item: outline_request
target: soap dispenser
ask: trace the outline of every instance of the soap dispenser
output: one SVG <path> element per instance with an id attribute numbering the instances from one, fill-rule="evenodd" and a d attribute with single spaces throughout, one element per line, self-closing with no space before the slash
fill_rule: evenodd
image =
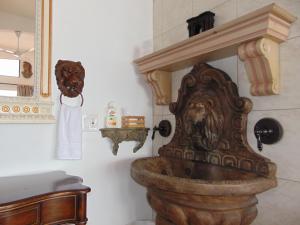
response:
<path id="1" fill-rule="evenodd" d="M 105 120 L 105 124 L 106 128 L 121 128 L 121 118 L 122 116 L 121 109 L 117 103 L 116 105 L 116 103 L 112 101 L 108 103 L 107 111 Z"/>

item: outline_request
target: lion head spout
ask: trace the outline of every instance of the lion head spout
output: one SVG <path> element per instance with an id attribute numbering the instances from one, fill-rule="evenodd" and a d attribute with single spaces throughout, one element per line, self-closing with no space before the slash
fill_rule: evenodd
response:
<path id="1" fill-rule="evenodd" d="M 216 101 L 208 97 L 204 98 L 194 97 L 188 102 L 185 108 L 185 112 L 183 114 L 184 128 L 186 133 L 190 140 L 192 147 L 196 150 L 213 150 L 217 148 L 220 142 L 223 130 L 224 122 L 224 117 L 221 112 L 217 112 L 217 107 L 216 109 L 215 104 L 219 104 Z"/>

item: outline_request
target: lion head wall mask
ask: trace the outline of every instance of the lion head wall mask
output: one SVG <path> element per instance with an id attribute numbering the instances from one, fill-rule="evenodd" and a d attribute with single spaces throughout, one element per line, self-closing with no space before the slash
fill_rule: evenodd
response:
<path id="1" fill-rule="evenodd" d="M 76 97 L 82 92 L 84 86 L 85 70 L 80 62 L 76 62 L 65 60 L 59 60 L 56 65 L 55 68 L 55 73 L 58 87 L 64 96 L 71 97 L 71 98 Z"/>

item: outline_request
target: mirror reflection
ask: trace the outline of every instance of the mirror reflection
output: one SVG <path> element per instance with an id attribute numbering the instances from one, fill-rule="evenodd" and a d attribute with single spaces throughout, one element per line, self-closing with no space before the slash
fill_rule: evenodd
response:
<path id="1" fill-rule="evenodd" d="M 35 50 L 34 46 L 35 36 L 35 0 L 1 0 L 0 3 L 0 96 L 19 96 L 28 97 L 33 96 L 35 79 L 34 72 L 34 57 Z"/>

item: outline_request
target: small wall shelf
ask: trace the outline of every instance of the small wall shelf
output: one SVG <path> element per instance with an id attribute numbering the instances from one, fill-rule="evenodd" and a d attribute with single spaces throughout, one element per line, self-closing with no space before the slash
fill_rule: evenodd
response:
<path id="1" fill-rule="evenodd" d="M 135 153 L 143 146 L 148 134 L 149 128 L 102 128 L 104 129 L 100 129 L 102 136 L 102 137 L 106 137 L 111 139 L 113 143 L 113 154 L 116 156 L 119 148 L 119 144 L 124 141 L 135 141 L 139 143 L 134 147 L 133 152 Z"/>
<path id="2" fill-rule="evenodd" d="M 276 4 L 271 4 L 234 20 L 194 36 L 188 39 L 138 59 L 134 61 L 140 73 L 145 74 L 148 82 L 151 86 L 156 97 L 156 104 L 162 105 L 170 103 L 171 97 L 171 72 L 201 62 L 219 59 L 238 54 L 241 60 L 245 62 L 245 66 L 248 77 L 251 84 L 251 95 L 271 95 L 279 93 L 279 44 L 287 39 L 291 25 L 297 18 Z"/>

